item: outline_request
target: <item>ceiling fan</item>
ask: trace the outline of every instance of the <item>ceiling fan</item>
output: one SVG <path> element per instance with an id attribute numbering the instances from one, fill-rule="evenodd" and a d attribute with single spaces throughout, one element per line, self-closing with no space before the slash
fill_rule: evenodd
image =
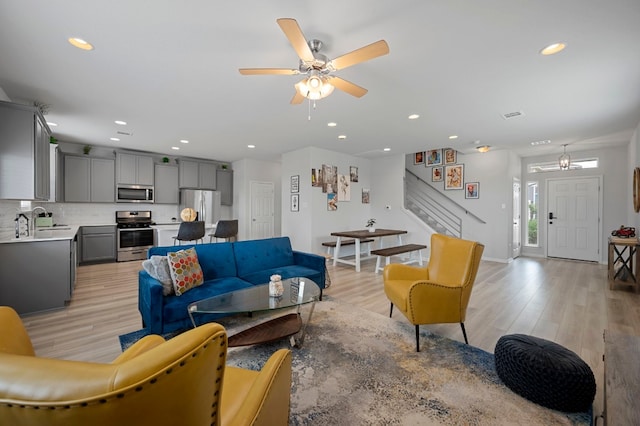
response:
<path id="1" fill-rule="evenodd" d="M 355 97 L 361 97 L 367 93 L 366 89 L 332 74 L 333 72 L 388 54 L 389 50 L 388 44 L 383 39 L 331 60 L 319 52 L 322 46 L 322 41 L 314 39 L 307 41 L 296 20 L 291 18 L 281 18 L 276 20 L 288 39 L 299 57 L 300 61 L 298 69 L 280 68 L 242 68 L 238 71 L 243 75 L 295 75 L 302 74 L 307 75 L 304 79 L 295 84 L 296 92 L 292 99 L 290 104 L 299 104 L 305 99 L 315 100 L 324 98 L 332 93 L 335 87 Z"/>

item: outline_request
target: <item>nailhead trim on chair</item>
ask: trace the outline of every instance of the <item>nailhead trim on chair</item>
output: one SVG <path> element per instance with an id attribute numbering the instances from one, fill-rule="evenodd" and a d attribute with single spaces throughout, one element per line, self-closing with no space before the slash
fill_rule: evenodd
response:
<path id="1" fill-rule="evenodd" d="M 73 408 L 86 407 L 91 405 L 104 404 L 114 399 L 121 399 L 132 393 L 143 391 L 146 385 L 139 385 L 125 392 L 120 392 L 108 398 L 101 398 L 96 400 L 88 401 L 72 405 L 32 405 L 5 403 L 3 405 L 10 408 L 18 408 L 40 410 L 38 409 L 59 410 L 65 410 Z M 196 358 L 200 352 L 208 347 L 208 343 L 206 343 L 189 354 L 185 355 L 182 359 L 178 361 L 163 371 L 160 372 L 147 381 L 147 385 L 151 385 L 157 383 L 159 379 L 172 373 L 176 365 L 182 367 L 186 365 L 188 357 Z M 214 394 L 214 402 L 212 406 L 213 410 L 211 415 L 212 419 L 212 425 L 214 425 L 217 414 L 218 397 L 219 393 L 217 390 Z M 220 339 L 220 347 L 226 347 L 227 343 L 226 335 L 211 339 L 210 343 L 214 343 L 216 339 Z M 219 383 L 222 378 L 221 373 L 223 367 L 219 365 L 217 369 L 218 375 L 215 383 Z M 221 358 L 226 356 L 226 350 L 220 354 Z M 54 401 L 52 404 L 56 404 Z"/>

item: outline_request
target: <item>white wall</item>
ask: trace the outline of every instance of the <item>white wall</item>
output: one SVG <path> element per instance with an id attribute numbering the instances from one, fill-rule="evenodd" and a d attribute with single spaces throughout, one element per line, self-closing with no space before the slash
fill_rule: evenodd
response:
<path id="1" fill-rule="evenodd" d="M 634 167 L 640 167 L 640 123 L 631 137 L 627 153 L 627 157 L 628 173 L 633 176 Z M 634 226 L 636 230 L 640 230 L 640 215 L 636 213 L 633 207 L 633 198 L 632 177 L 627 190 L 627 207 L 628 217 L 627 222 L 630 226 Z"/>
<path id="2" fill-rule="evenodd" d="M 630 197 L 628 197 L 632 174 L 628 169 L 628 161 L 623 160 L 629 149 L 625 144 L 604 149 L 593 150 L 570 153 L 573 159 L 599 158 L 599 169 L 592 169 L 537 173 L 528 173 L 528 165 L 533 163 L 557 161 L 559 154 L 523 158 L 522 165 L 523 187 L 529 181 L 537 181 L 539 185 L 540 204 L 538 209 L 539 213 L 538 247 L 531 247 L 523 246 L 523 254 L 542 257 L 546 256 L 546 227 L 547 223 L 545 219 L 547 211 L 546 202 L 546 180 L 553 178 L 603 176 L 603 206 L 602 229 L 600 253 L 600 263 L 607 263 L 607 239 L 611 231 L 629 223 L 628 209 L 632 209 L 630 202 Z M 526 192 L 523 192 L 523 243 L 526 241 Z"/>

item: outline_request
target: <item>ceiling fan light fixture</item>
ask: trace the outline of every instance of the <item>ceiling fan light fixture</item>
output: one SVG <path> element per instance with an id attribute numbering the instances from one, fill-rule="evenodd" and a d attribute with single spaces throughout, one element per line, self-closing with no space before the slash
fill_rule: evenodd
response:
<path id="1" fill-rule="evenodd" d="M 490 150 L 490 146 L 486 145 L 484 145 L 476 147 L 476 150 L 481 153 L 485 153 L 489 151 Z"/>
<path id="2" fill-rule="evenodd" d="M 329 83 L 326 77 L 314 74 L 309 77 L 295 84 L 295 87 L 298 93 L 308 99 L 313 100 L 317 100 L 322 99 L 330 95 L 334 91 L 334 86 Z"/>

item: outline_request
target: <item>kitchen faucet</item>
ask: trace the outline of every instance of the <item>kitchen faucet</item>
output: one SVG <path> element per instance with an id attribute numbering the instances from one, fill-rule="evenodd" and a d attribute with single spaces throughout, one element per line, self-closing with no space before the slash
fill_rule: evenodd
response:
<path id="1" fill-rule="evenodd" d="M 47 211 L 44 207 L 40 206 L 35 206 L 31 211 L 31 226 L 30 235 L 35 235 L 35 214 L 36 210 L 40 209 L 44 212 L 45 216 L 49 216 Z"/>

